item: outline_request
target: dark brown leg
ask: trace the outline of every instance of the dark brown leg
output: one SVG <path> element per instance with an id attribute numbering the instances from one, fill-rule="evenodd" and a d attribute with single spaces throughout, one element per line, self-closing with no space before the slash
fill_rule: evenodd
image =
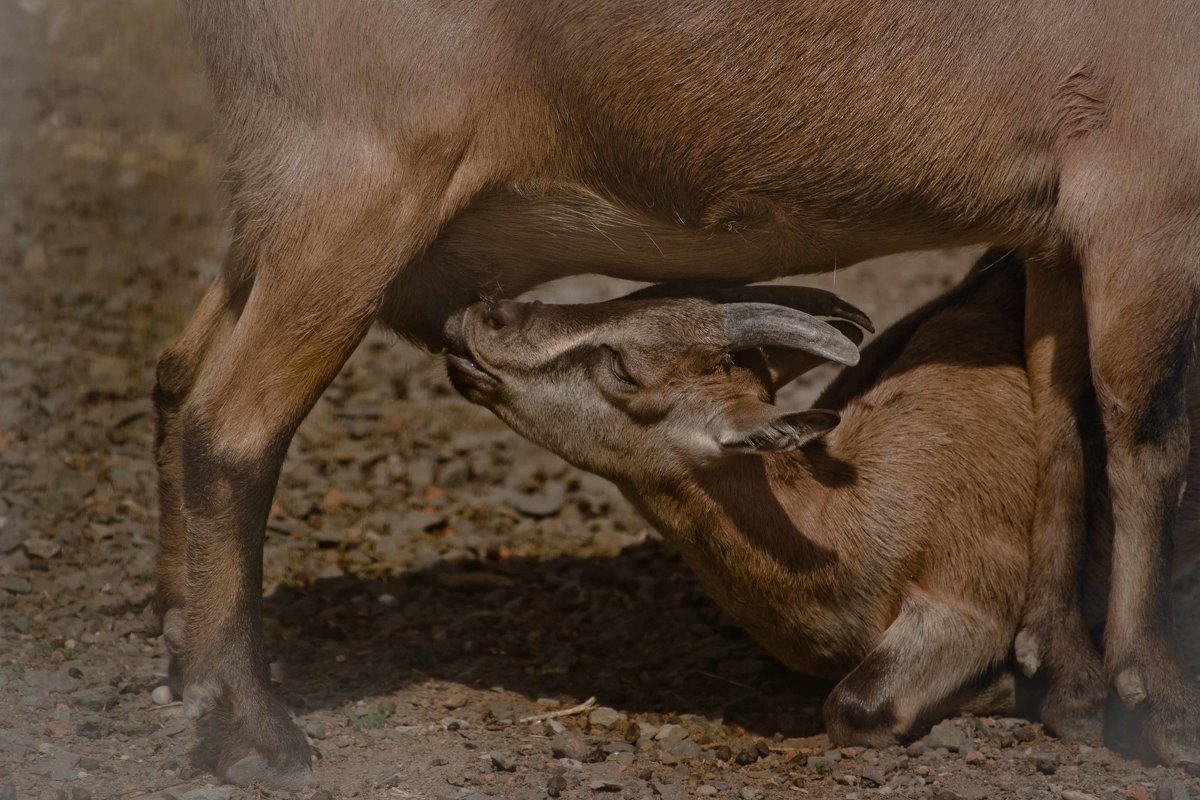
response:
<path id="1" fill-rule="evenodd" d="M 254 782 L 281 789 L 299 789 L 315 784 L 307 742 L 269 686 L 260 613 L 263 531 L 284 455 L 294 431 L 375 320 L 388 287 L 434 235 L 444 213 L 458 206 L 440 192 L 446 176 L 431 177 L 403 194 L 396 191 L 397 176 L 381 172 L 385 164 L 369 163 L 370 174 L 350 173 L 351 162 L 334 154 L 311 163 L 338 168 L 335 174 L 309 174 L 292 195 L 280 195 L 269 213 L 243 215 L 256 225 L 238 236 L 254 259 L 253 282 L 244 298 L 226 296 L 222 313 L 237 322 L 203 358 L 189 395 L 175 413 L 181 458 L 181 514 L 185 529 L 186 598 L 182 642 L 184 711 L 200 721 L 201 745 L 197 754 L 224 780 L 244 786 Z M 177 563 L 165 571 L 176 578 Z"/>
<path id="2" fill-rule="evenodd" d="M 181 451 L 179 410 L 190 394 L 206 354 L 221 347 L 235 321 L 229 302 L 231 292 L 221 276 L 208 289 L 192 317 L 178 338 L 159 358 L 154 398 L 156 413 L 155 456 L 158 470 L 159 522 L 159 545 L 156 567 L 156 593 L 150 608 L 150 629 L 164 631 L 171 656 L 168 677 L 169 684 L 177 696 L 182 690 L 182 665 L 180 659 L 183 647 L 184 607 L 186 600 L 186 535 L 183 516 Z"/>
<path id="3" fill-rule="evenodd" d="M 1107 694 L 1101 659 L 1089 637 L 1081 605 L 1081 568 L 1087 528 L 1087 492 L 1081 420 L 1089 419 L 1084 407 L 1092 398 L 1081 276 L 1076 261 L 1060 250 L 1027 255 L 1026 352 L 1034 411 L 1040 474 L 1035 520 L 1032 534 L 1029 586 L 1022 629 L 1016 640 L 1016 656 L 1024 673 L 1045 672 L 1050 683 L 1041 714 L 1046 726 L 1059 735 L 1094 741 L 1102 740 L 1104 704 Z"/>
<path id="4" fill-rule="evenodd" d="M 1119 697 L 1130 707 L 1147 702 L 1146 737 L 1165 763 L 1200 766 L 1200 686 L 1183 669 L 1176 655 L 1170 593 L 1173 531 L 1188 460 L 1190 439 L 1186 387 L 1195 347 L 1195 327 L 1200 301 L 1200 215 L 1195 208 L 1177 214 L 1164 210 L 1146 227 L 1101 227 L 1084 252 L 1084 276 L 1093 376 L 1107 435 L 1109 484 L 1112 493 L 1114 532 L 1110 602 L 1105 637 L 1105 667 Z M 1123 218 L 1127 224 L 1137 218 L 1130 214 Z"/>

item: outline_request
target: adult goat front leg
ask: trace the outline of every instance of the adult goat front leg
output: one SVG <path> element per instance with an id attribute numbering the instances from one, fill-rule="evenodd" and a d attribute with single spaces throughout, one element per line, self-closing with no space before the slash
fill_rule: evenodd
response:
<path id="1" fill-rule="evenodd" d="M 148 609 L 148 627 L 152 633 L 163 631 L 169 652 L 168 685 L 177 695 L 182 692 L 182 652 L 184 639 L 187 574 L 187 553 L 182 491 L 183 468 L 180 435 L 180 411 L 191 393 L 206 354 L 222 346 L 236 321 L 235 286 L 231 286 L 227 276 L 243 273 L 239 265 L 239 249 L 235 247 L 229 251 L 225 273 L 215 279 L 177 340 L 163 353 L 158 362 L 156 383 L 153 396 L 156 412 L 155 456 L 158 473 L 159 525 L 155 597 Z"/>
<path id="2" fill-rule="evenodd" d="M 263 530 L 284 455 L 294 431 L 374 321 L 387 288 L 436 232 L 443 208 L 445 177 L 415 181 L 411 176 L 347 171 L 343 162 L 337 175 L 308 176 L 293 192 L 273 198 L 277 210 L 265 216 L 241 213 L 235 192 L 236 218 L 255 220 L 236 232 L 252 258 L 253 276 L 226 276 L 253 282 L 239 308 L 229 308 L 237 321 L 219 347 L 209 349 L 179 416 L 183 516 L 186 528 L 186 628 L 183 638 L 183 704 L 187 715 L 201 720 L 200 759 L 226 781 L 242 785 L 255 781 L 275 788 L 298 789 L 314 784 L 307 741 L 269 687 L 260 616 Z M 315 163 L 337 163 L 332 157 Z M 238 305 L 236 292 L 228 302 Z"/>
<path id="3" fill-rule="evenodd" d="M 1107 436 L 1108 470 L 1115 526 L 1109 609 L 1105 633 L 1105 667 L 1119 697 L 1129 707 L 1148 704 L 1144 734 L 1163 762 L 1200 769 L 1200 686 L 1182 667 L 1175 651 L 1170 591 L 1174 526 L 1188 462 L 1190 438 L 1186 386 L 1194 354 L 1197 313 L 1200 308 L 1200 207 L 1177 205 L 1181 195 L 1174 194 L 1169 201 L 1150 203 L 1111 217 L 1099 214 L 1095 231 L 1082 248 L 1092 374 Z M 1196 194 L 1182 196 L 1194 204 Z"/>

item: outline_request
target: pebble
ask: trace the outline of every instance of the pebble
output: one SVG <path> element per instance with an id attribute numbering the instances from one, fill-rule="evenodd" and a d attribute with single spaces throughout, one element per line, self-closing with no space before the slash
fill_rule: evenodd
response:
<path id="1" fill-rule="evenodd" d="M 950 722 L 943 722 L 933 727 L 930 732 L 923 740 L 926 746 L 933 749 L 944 748 L 952 752 L 967 753 L 974 749 L 973 744 L 968 736 L 956 725 Z"/>
<path id="2" fill-rule="evenodd" d="M 61 547 L 58 542 L 38 537 L 28 539 L 24 543 L 24 549 L 30 555 L 36 558 L 47 560 L 56 556 L 61 552 Z"/>
<path id="3" fill-rule="evenodd" d="M 552 755 L 556 758 L 566 758 L 581 762 L 586 761 L 590 755 L 591 749 L 585 742 L 575 736 L 562 735 L 553 737 L 550 743 Z"/>
<path id="4" fill-rule="evenodd" d="M 1176 779 L 1167 779 L 1158 785 L 1155 795 L 1155 800 L 1191 800 L 1191 794 L 1187 786 L 1183 781 Z"/>
<path id="5" fill-rule="evenodd" d="M 169 686 L 161 685 L 155 688 L 151 693 L 151 700 L 156 705 L 165 705 L 173 701 L 173 694 Z"/>
<path id="6" fill-rule="evenodd" d="M 1061 800 L 1100 800 L 1095 796 L 1078 790 L 1066 789 L 1060 793 Z"/>
<path id="7" fill-rule="evenodd" d="M 179 800 L 231 800 L 234 795 L 234 791 L 233 787 L 227 786 L 210 786 L 196 788 L 186 792 L 179 796 Z"/>
<path id="8" fill-rule="evenodd" d="M 743 787 L 739 792 L 739 797 L 743 800 L 763 800 L 766 794 L 765 790 L 758 787 Z"/>
<path id="9" fill-rule="evenodd" d="M 5 575 L 0 577 L 0 588 L 12 594 L 29 594 L 32 590 L 32 583 L 27 579 L 21 576 L 15 575 Z"/>
<path id="10" fill-rule="evenodd" d="M 625 715 L 612 708 L 600 706 L 591 711 L 588 717 L 589 723 L 594 726 L 607 729 L 612 727 L 626 718 Z"/>
<path id="11" fill-rule="evenodd" d="M 568 783 L 563 772 L 557 770 L 547 781 L 547 794 L 553 798 L 557 798 L 561 793 L 567 789 Z"/>
<path id="12" fill-rule="evenodd" d="M 326 738 L 328 734 L 325 724 L 320 720 L 311 720 L 304 727 L 305 734 L 314 739 L 321 740 Z"/>
<path id="13" fill-rule="evenodd" d="M 708 784 L 704 784 L 697 788 L 697 794 L 705 797 L 709 797 L 717 795 L 719 791 L 716 787 Z"/>
<path id="14" fill-rule="evenodd" d="M 491 763 L 496 769 L 505 772 L 512 772 L 516 770 L 517 762 L 513 757 L 506 754 L 498 753 L 492 753 L 490 756 Z"/>
<path id="15" fill-rule="evenodd" d="M 539 492 L 532 494 L 513 492 L 508 495 L 508 501 L 516 510 L 525 515 L 537 518 L 553 516 L 561 510 L 565 501 L 566 487 L 562 482 L 554 481 L 546 484 Z"/>
<path id="16" fill-rule="evenodd" d="M 594 780 L 589 783 L 589 787 L 592 791 L 605 792 L 619 792 L 623 790 L 623 785 L 615 782 L 600 780 Z"/>
<path id="17" fill-rule="evenodd" d="M 1038 754 L 1033 758 L 1035 769 L 1039 772 L 1046 775 L 1052 775 L 1057 772 L 1060 758 L 1054 754 Z"/>
<path id="18" fill-rule="evenodd" d="M 665 800 L 687 800 L 688 794 L 684 787 L 679 784 L 670 784 L 662 782 L 653 782 L 652 787 L 657 795 Z"/>
<path id="19" fill-rule="evenodd" d="M 862 770 L 861 775 L 862 780 L 867 784 L 877 787 L 882 786 L 886 783 L 886 778 L 882 770 L 874 767 L 870 767 Z"/>
<path id="20" fill-rule="evenodd" d="M 654 740 L 664 743 L 668 743 L 682 740 L 688 737 L 688 733 L 681 725 L 675 724 L 665 724 L 652 735 Z"/>

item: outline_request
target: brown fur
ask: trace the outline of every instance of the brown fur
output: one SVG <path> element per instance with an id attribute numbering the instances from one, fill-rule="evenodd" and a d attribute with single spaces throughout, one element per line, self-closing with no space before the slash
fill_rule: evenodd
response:
<path id="1" fill-rule="evenodd" d="M 1040 2 L 731 2 L 452 0 L 446 3 L 316 0 L 192 0 L 186 7 L 224 125 L 235 245 L 214 293 L 225 299 L 223 314 L 204 312 L 190 328 L 181 371 L 162 445 L 164 580 L 160 610 L 180 601 L 177 553 L 185 537 L 189 565 L 248 580 L 258 572 L 261 513 L 289 435 L 374 320 L 435 344 L 448 313 L 481 297 L 512 295 L 544 279 L 591 270 L 647 279 L 755 279 L 828 268 L 899 250 L 994 240 L 1077 264 L 1087 317 L 1090 361 L 1109 435 L 1110 476 L 1117 501 L 1113 608 L 1105 662 L 1111 679 L 1130 671 L 1145 682 L 1160 753 L 1167 761 L 1200 761 L 1200 693 L 1173 658 L 1161 567 L 1187 451 L 1187 417 L 1171 413 L 1183 391 L 1176 353 L 1197 298 L 1200 70 L 1197 3 L 1070 0 L 1049 10 Z M 224 594 L 189 577 L 187 638 L 223 646 L 185 644 L 184 685 L 207 673 L 257 699 L 247 703 L 278 722 L 286 715 L 254 672 L 253 652 L 261 635 L 248 594 Z M 278 726 L 247 716 L 218 726 L 223 761 L 247 765 L 224 776 L 298 786 L 311 781 L 306 748 L 276 743 Z M 1064 548 L 1031 596 L 1063 597 L 1083 531 L 1058 529 L 1078 513 L 1044 514 L 1035 534 L 1046 553 Z M 189 507 L 186 487 L 211 481 L 240 508 Z M 1044 648 L 1075 622 L 1033 613 L 1028 638 Z M 1035 371 L 1034 396 L 1075 396 L 1080 388 Z M 1085 490 L 1046 484 L 1044 504 L 1078 505 Z M 266 478 L 252 493 L 230 492 L 229 481 L 253 466 Z M 1069 424 L 1050 402 L 1039 406 L 1037 426 L 1061 433 Z"/>
<path id="2" fill-rule="evenodd" d="M 946 714 L 1013 712 L 1012 675 L 1005 675 L 1024 606 L 1037 502 L 1038 447 L 1021 320 L 1026 285 L 1017 259 L 991 251 L 961 285 L 884 332 L 818 399 L 816 406 L 841 414 L 836 428 L 799 429 L 782 448 L 761 435 L 731 438 L 759 443 L 714 452 L 710 440 L 729 441 L 726 428 L 807 424 L 808 416 L 777 411 L 767 401 L 781 385 L 760 355 L 722 340 L 721 310 L 701 299 L 664 299 L 647 304 L 643 293 L 597 306 L 473 307 L 451 321 L 451 378 L 467 397 L 490 408 L 519 432 L 613 481 L 682 554 L 723 608 L 784 663 L 805 674 L 841 679 L 824 707 L 830 733 L 837 744 L 887 745 Z M 1110 527 L 1094 519 L 1088 587 L 1092 626 L 1103 623 Z M 635 387 L 610 386 L 604 371 L 605 354 L 615 351 Z M 1192 522 L 1176 531 L 1181 550 L 1193 549 L 1200 532 Z M 783 299 L 786 289 L 762 287 Z M 767 360 L 794 357 L 774 352 Z"/>

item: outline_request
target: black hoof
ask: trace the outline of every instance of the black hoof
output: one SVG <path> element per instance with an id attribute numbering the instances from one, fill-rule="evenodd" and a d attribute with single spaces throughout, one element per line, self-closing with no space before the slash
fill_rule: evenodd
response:
<path id="1" fill-rule="evenodd" d="M 1068 740 L 1097 744 L 1103 743 L 1104 733 L 1104 716 L 1107 697 L 1106 685 L 1099 670 L 1082 670 L 1072 675 L 1054 676 L 1042 706 L 1041 719 L 1047 729 L 1055 735 Z"/>
<path id="2" fill-rule="evenodd" d="M 1185 679 L 1178 686 L 1172 687 L 1173 691 L 1154 693 L 1149 700 L 1152 704 L 1144 726 L 1146 740 L 1160 760 L 1168 766 L 1180 767 L 1192 774 L 1200 774 L 1200 689 L 1192 681 Z"/>
<path id="3" fill-rule="evenodd" d="M 265 756 L 257 753 L 253 753 L 243 757 L 234 763 L 220 776 L 225 782 L 242 787 L 260 786 L 283 791 L 300 791 L 316 787 L 317 783 L 314 771 L 309 764 L 283 763 L 281 758 L 274 763 Z"/>

